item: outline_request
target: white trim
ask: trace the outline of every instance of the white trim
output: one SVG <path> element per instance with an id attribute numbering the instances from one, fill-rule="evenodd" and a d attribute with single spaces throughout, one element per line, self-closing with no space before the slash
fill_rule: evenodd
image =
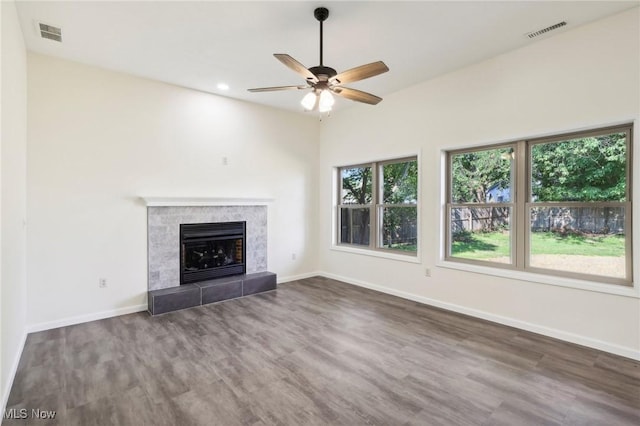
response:
<path id="1" fill-rule="evenodd" d="M 360 249 L 355 247 L 335 245 L 330 246 L 330 250 L 345 252 L 350 253 L 370 256 L 383 258 L 417 264 L 422 263 L 418 255 L 406 255 L 387 252 L 381 250 L 369 249 Z"/>
<path id="2" fill-rule="evenodd" d="M 392 162 L 396 160 L 401 160 L 413 157 L 419 157 L 420 153 L 422 149 L 417 150 L 419 151 L 399 152 L 392 155 L 394 156 L 387 156 L 371 158 L 365 160 L 359 159 L 361 160 L 355 159 L 342 165 L 332 166 L 336 170 L 340 168 L 364 165 L 367 165 L 371 163 L 382 163 L 391 161 Z"/>
<path id="3" fill-rule="evenodd" d="M 23 334 L 17 351 L 9 372 L 5 389 L 3 389 L 2 402 L 2 413 L 5 413 L 9 397 L 17 371 L 19 364 L 24 348 L 26 341 L 27 336 L 27 332 L 23 332 Z"/>
<path id="4" fill-rule="evenodd" d="M 337 219 L 338 213 L 338 194 L 340 190 L 337 186 L 339 169 L 342 167 L 349 167 L 348 165 L 338 166 L 331 166 L 332 171 L 331 175 L 332 201 L 331 231 L 332 235 L 331 240 L 330 250 L 339 251 L 348 253 L 365 255 L 418 264 L 422 263 L 421 258 L 422 245 L 420 241 L 423 230 L 422 209 L 423 202 L 421 197 L 422 181 L 422 148 L 415 152 L 415 151 L 406 155 L 400 154 L 391 158 L 366 161 L 351 164 L 364 165 L 375 163 L 385 163 L 391 161 L 407 159 L 415 157 L 417 162 L 418 170 L 417 189 L 418 199 L 416 204 L 417 214 L 417 246 L 415 255 L 388 252 L 383 249 L 371 248 L 359 248 L 355 246 L 341 245 L 338 244 L 338 223 Z M 372 204 L 370 208 L 377 208 L 377 206 Z"/>
<path id="5" fill-rule="evenodd" d="M 216 197 L 164 197 L 142 196 L 139 198 L 149 207 L 189 206 L 245 206 L 268 205 L 276 200 L 272 198 L 238 198 Z"/>
<path id="6" fill-rule="evenodd" d="M 640 284 L 637 279 L 640 263 L 640 257 L 632 255 L 640 250 L 640 227 L 634 226 L 640 216 L 640 209 L 633 208 L 634 200 L 640 199 L 640 185 L 636 185 L 632 182 L 631 206 L 632 216 L 631 236 L 632 240 L 631 254 L 626 258 L 632 262 L 632 287 L 620 285 L 595 282 L 552 275 L 546 275 L 520 270 L 512 270 L 445 260 L 447 223 L 447 152 L 456 150 L 480 148 L 529 140 L 574 133 L 585 132 L 609 127 L 624 126 L 631 123 L 633 135 L 631 147 L 632 179 L 640 168 L 640 157 L 634 147 L 637 139 L 640 135 L 638 128 L 640 117 L 631 117 L 627 119 L 588 125 L 577 126 L 570 130 L 549 129 L 527 137 L 513 136 L 491 141 L 475 142 L 469 144 L 446 147 L 440 149 L 440 182 L 439 187 L 440 203 L 438 260 L 436 266 L 495 276 L 510 278 L 530 282 L 635 298 L 640 299 Z"/>
<path id="7" fill-rule="evenodd" d="M 436 262 L 436 266 L 451 269 L 460 270 L 487 275 L 496 276 L 524 281 L 557 286 L 572 288 L 586 291 L 590 291 L 640 299 L 640 286 L 630 287 L 614 284 L 601 283 L 551 275 L 539 274 L 517 270 L 497 268 L 460 262 L 456 262 L 440 260 Z"/>
<path id="8" fill-rule="evenodd" d="M 478 310 L 409 293 L 334 274 L 325 272 L 320 272 L 321 276 L 392 295 L 417 302 L 501 324 L 532 332 L 550 337 L 607 352 L 640 361 L 640 350 L 610 343 L 577 334 L 535 324 Z"/>
<path id="9" fill-rule="evenodd" d="M 439 149 L 444 152 L 465 149 L 471 149 L 487 147 L 504 144 L 513 143 L 520 141 L 544 138 L 574 133 L 586 132 L 602 128 L 622 126 L 632 123 L 635 125 L 640 121 L 640 117 L 632 116 L 622 120 L 600 122 L 596 124 L 578 124 L 570 128 L 556 126 L 534 132 L 528 135 L 524 135 L 521 133 L 507 135 L 498 139 L 489 139 L 480 141 L 476 141 L 464 144 L 455 144 Z"/>
<path id="10" fill-rule="evenodd" d="M 104 311 L 88 314 L 65 318 L 53 321 L 34 324 L 27 327 L 29 333 L 37 332 L 72 325 L 98 320 L 133 313 L 140 312 L 149 310 L 147 304 L 142 305 L 136 305 Z"/>
<path id="11" fill-rule="evenodd" d="M 321 275 L 319 272 L 309 272 L 311 273 L 306 273 L 295 275 L 283 277 L 278 277 L 277 279 L 277 283 L 280 284 L 303 279 L 310 278 Z"/>

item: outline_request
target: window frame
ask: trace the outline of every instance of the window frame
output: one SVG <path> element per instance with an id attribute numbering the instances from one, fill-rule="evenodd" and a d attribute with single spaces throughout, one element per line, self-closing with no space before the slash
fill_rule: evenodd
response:
<path id="1" fill-rule="evenodd" d="M 336 229 L 337 241 L 336 239 L 337 245 L 362 249 L 367 249 L 370 247 L 374 237 L 373 233 L 374 215 L 373 211 L 375 208 L 377 178 L 375 169 L 373 167 L 375 163 L 362 163 L 360 164 L 337 167 L 337 196 L 338 200 L 337 209 L 337 225 Z M 345 169 L 366 168 L 367 167 L 371 168 L 371 202 L 368 204 L 342 204 L 342 170 Z M 362 245 L 350 243 L 341 243 L 342 217 L 342 208 L 359 209 L 369 208 L 369 245 Z"/>
<path id="2" fill-rule="evenodd" d="M 402 157 L 336 167 L 336 209 L 335 246 L 342 249 L 351 249 L 367 251 L 383 254 L 397 255 L 411 259 L 418 258 L 420 243 L 419 184 L 420 176 L 418 155 Z M 383 210 L 388 207 L 397 207 L 401 208 L 408 207 L 416 208 L 416 251 L 409 251 L 390 248 L 382 246 L 383 238 Z M 384 198 L 384 189 L 381 178 L 384 165 L 416 161 L 418 175 L 416 193 L 416 204 L 383 204 Z M 342 173 L 343 169 L 363 168 L 370 167 L 372 171 L 372 198 L 370 204 L 342 204 Z M 369 245 L 363 245 L 341 242 L 342 218 L 342 208 L 369 208 Z"/>
<path id="3" fill-rule="evenodd" d="M 590 282 L 612 284 L 622 287 L 634 288 L 633 271 L 632 187 L 633 161 L 633 123 L 624 124 L 534 138 L 525 138 L 513 141 L 445 151 L 445 177 L 444 215 L 443 219 L 444 233 L 444 241 L 443 259 L 448 262 L 463 263 L 485 267 L 503 269 Z M 535 207 L 602 208 L 606 207 L 623 208 L 625 212 L 624 224 L 625 228 L 625 278 L 620 278 L 531 266 L 531 226 L 530 211 Z M 532 186 L 531 182 L 532 164 L 532 148 L 536 145 L 609 134 L 626 133 L 626 176 L 625 201 L 607 201 L 579 202 L 571 201 L 549 202 L 532 202 Z M 510 219 L 510 241 L 511 265 L 483 260 L 459 258 L 451 255 L 452 241 L 451 210 L 457 207 L 500 207 L 508 204 L 514 204 Z M 512 146 L 515 154 L 512 172 L 511 193 L 511 203 L 453 203 L 452 180 L 452 162 L 455 155 L 507 147 Z"/>
<path id="4" fill-rule="evenodd" d="M 445 205 L 445 239 L 444 256 L 445 260 L 458 262 L 488 266 L 504 269 L 516 269 L 516 261 L 517 259 L 514 241 L 514 227 L 516 219 L 516 201 L 518 193 L 516 189 L 515 182 L 511 182 L 511 191 L 510 195 L 511 201 L 508 203 L 474 203 L 470 202 L 462 203 L 452 203 L 453 191 L 451 173 L 453 156 L 455 155 L 506 148 L 511 148 L 516 152 L 517 142 L 509 142 L 504 143 L 485 145 L 471 148 L 467 148 L 447 151 L 446 162 L 446 182 L 445 186 L 446 190 Z M 510 263 L 491 262 L 480 260 L 468 259 L 452 256 L 451 251 L 453 241 L 450 223 L 451 213 L 454 208 L 495 208 L 497 207 L 506 207 L 511 208 L 510 227 Z M 517 176 L 518 164 L 515 160 L 511 174 L 513 176 Z"/>

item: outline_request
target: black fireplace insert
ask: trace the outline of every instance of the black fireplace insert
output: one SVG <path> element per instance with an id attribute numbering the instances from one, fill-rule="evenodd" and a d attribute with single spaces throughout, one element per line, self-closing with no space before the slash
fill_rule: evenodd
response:
<path id="1" fill-rule="evenodd" d="M 246 227 L 246 222 L 232 222 L 196 224 L 180 224 L 180 255 L 181 261 L 180 284 L 186 284 L 226 276 L 246 273 L 246 249 L 245 245 Z"/>

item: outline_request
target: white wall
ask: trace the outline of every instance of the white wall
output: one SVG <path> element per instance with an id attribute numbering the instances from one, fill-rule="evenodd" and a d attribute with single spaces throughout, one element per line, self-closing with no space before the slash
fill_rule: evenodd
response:
<path id="1" fill-rule="evenodd" d="M 515 140 L 521 138 L 635 120 L 640 116 L 640 65 L 639 8 L 624 13 L 536 42 L 526 47 L 440 77 L 387 97 L 376 107 L 353 107 L 322 123 L 320 143 L 320 268 L 328 275 L 450 308 L 626 355 L 640 358 L 640 299 L 436 267 L 440 258 L 441 150 L 477 144 Z M 333 205 L 332 192 L 332 167 L 394 157 L 414 153 L 421 153 L 421 265 L 331 250 Z M 636 156 L 633 187 L 636 203 L 640 198 L 640 172 L 637 133 L 635 146 Z M 634 218 L 635 254 L 640 250 L 637 213 Z M 432 278 L 424 277 L 425 267 L 432 268 Z"/>
<path id="2" fill-rule="evenodd" d="M 24 343 L 26 328 L 26 235 L 25 227 L 26 213 L 26 156 L 27 134 L 27 86 L 26 77 L 27 69 L 26 50 L 15 7 L 14 1 L 2 1 L 1 8 L 2 64 L 1 68 L 0 169 L 0 200 L 1 205 L 0 222 L 0 319 L 1 323 L 0 354 L 0 391 L 2 395 L 2 409 L 4 409 L 8 394 Z"/>
<path id="3" fill-rule="evenodd" d="M 317 213 L 317 165 L 319 124 L 317 119 L 263 107 L 67 61 L 30 53 L 28 57 L 28 109 L 29 127 L 28 152 L 28 271 L 28 320 L 33 330 L 98 317 L 101 313 L 126 312 L 146 303 L 147 279 L 146 208 L 137 196 L 268 197 L 276 199 L 269 207 L 268 268 L 283 279 L 317 270 Z M 100 276 L 108 280 L 107 289 L 97 288 Z M 228 157 L 228 166 L 222 164 L 222 156 Z"/>

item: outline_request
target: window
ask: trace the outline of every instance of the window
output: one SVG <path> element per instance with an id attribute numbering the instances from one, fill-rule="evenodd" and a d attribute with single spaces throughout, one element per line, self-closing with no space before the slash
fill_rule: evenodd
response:
<path id="1" fill-rule="evenodd" d="M 339 188 L 338 195 L 338 243 L 342 245 L 396 252 L 415 256 L 417 251 L 417 190 L 418 172 L 416 157 L 342 167 L 338 169 Z"/>
<path id="2" fill-rule="evenodd" d="M 445 258 L 451 261 L 470 263 L 625 285 L 632 284 L 630 152 L 632 132 L 631 125 L 464 150 L 447 152 L 447 200 Z"/>

